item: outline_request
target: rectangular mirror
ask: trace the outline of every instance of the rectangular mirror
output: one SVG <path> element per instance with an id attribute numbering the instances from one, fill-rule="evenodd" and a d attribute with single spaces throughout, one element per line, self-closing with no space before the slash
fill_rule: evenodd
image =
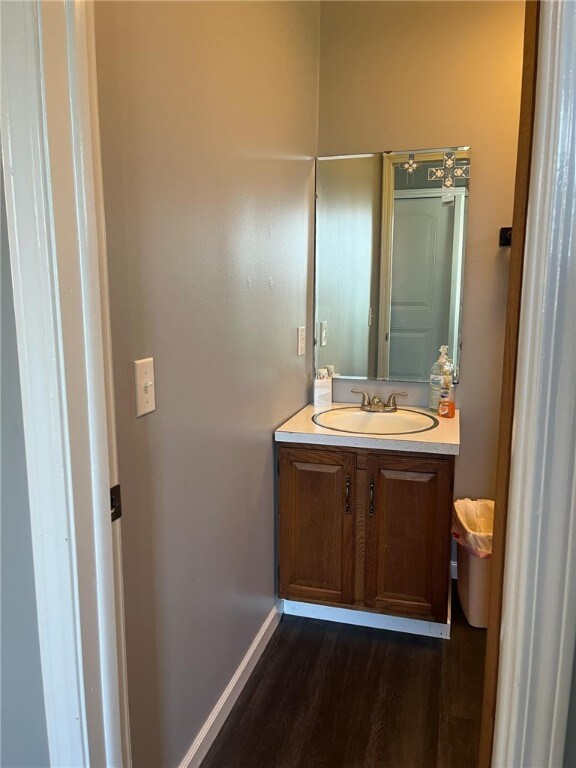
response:
<path id="1" fill-rule="evenodd" d="M 470 147 L 448 148 L 317 158 L 316 210 L 315 367 L 334 366 L 335 373 L 343 377 L 426 382 L 441 344 L 446 344 L 457 368 L 461 340 L 462 284 L 468 188 L 470 173 Z"/>

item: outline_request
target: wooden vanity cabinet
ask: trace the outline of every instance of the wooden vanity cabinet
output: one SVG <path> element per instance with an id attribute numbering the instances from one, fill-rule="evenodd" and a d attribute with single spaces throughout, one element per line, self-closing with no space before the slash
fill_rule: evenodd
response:
<path id="1" fill-rule="evenodd" d="M 449 581 L 450 539 L 454 457 L 346 448 L 342 451 L 335 448 L 286 444 L 279 448 L 279 597 L 348 607 L 441 622 L 446 622 Z"/>
<path id="2" fill-rule="evenodd" d="M 369 496 L 366 536 L 365 605 L 391 613 L 398 613 L 431 620 L 446 621 L 449 580 L 450 540 L 450 520 L 452 501 L 452 462 L 446 459 L 369 454 L 367 464 Z"/>
<path id="3" fill-rule="evenodd" d="M 279 570 L 280 596 L 297 600 L 311 600 L 324 603 L 349 604 L 353 601 L 354 505 L 355 457 L 353 453 L 301 448 L 292 450 L 282 448 L 279 457 Z"/>

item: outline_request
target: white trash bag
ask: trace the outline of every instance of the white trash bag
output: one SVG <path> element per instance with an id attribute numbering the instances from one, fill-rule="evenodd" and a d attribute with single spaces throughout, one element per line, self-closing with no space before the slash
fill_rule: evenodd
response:
<path id="1" fill-rule="evenodd" d="M 462 546 L 471 554 L 480 558 L 490 558 L 492 553 L 492 542 L 494 511 L 494 501 L 486 499 L 473 500 L 465 498 L 454 501 L 454 511 L 452 523 L 452 533 L 458 544 Z"/>

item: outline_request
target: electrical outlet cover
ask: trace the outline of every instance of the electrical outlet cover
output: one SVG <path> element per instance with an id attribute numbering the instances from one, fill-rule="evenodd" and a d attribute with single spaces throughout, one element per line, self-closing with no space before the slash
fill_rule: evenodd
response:
<path id="1" fill-rule="evenodd" d="M 296 330 L 298 330 L 297 339 L 297 356 L 303 356 L 305 353 L 306 336 L 305 335 L 306 329 L 305 331 L 305 326 L 301 326 Z"/>

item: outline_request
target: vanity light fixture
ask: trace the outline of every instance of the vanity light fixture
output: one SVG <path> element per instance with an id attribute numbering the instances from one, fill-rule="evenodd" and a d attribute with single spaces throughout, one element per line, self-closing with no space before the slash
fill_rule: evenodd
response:
<path id="1" fill-rule="evenodd" d="M 419 167 L 420 163 L 416 162 L 415 163 L 414 154 L 408 154 L 408 161 L 404 162 L 402 166 L 409 174 L 413 174 L 415 170 Z"/>
<path id="2" fill-rule="evenodd" d="M 432 168 L 428 169 L 428 181 L 441 180 L 443 189 L 449 189 L 455 186 L 455 178 L 470 178 L 470 165 L 460 166 L 455 166 L 456 161 L 454 152 L 445 152 L 443 156 L 443 166 L 440 168 Z"/>

